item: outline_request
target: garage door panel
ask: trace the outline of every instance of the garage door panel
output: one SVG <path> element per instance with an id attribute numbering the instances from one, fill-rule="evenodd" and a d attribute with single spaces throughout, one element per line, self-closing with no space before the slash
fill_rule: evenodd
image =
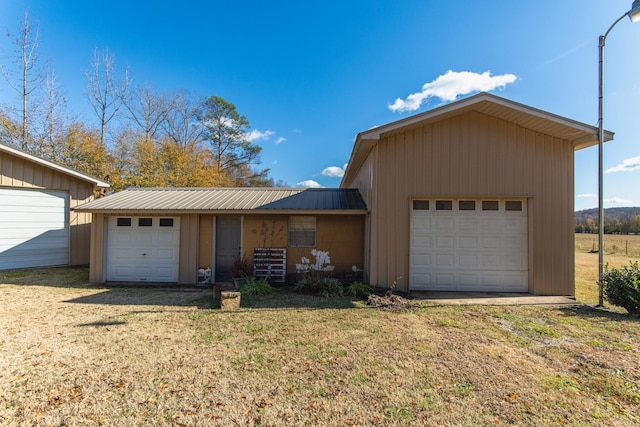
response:
<path id="1" fill-rule="evenodd" d="M 455 219 L 451 217 L 439 217 L 434 220 L 432 224 L 432 230 L 437 233 L 447 232 L 448 233 L 453 232 L 455 228 Z"/>
<path id="2" fill-rule="evenodd" d="M 438 249 L 452 249 L 454 246 L 454 237 L 446 236 L 439 236 L 435 237 L 435 248 Z"/>
<path id="3" fill-rule="evenodd" d="M 0 188 L 0 270 L 6 269 L 68 265 L 69 261 L 69 223 L 68 219 L 69 205 L 69 197 L 67 192 L 61 191 L 39 190 L 16 188 Z"/>
<path id="4" fill-rule="evenodd" d="M 135 276 L 137 277 L 132 278 L 133 280 L 148 281 L 154 280 L 154 271 L 153 267 L 147 266 L 136 266 L 135 268 L 134 266 Z"/>
<path id="5" fill-rule="evenodd" d="M 465 250 L 471 250 L 475 251 L 478 247 L 478 239 L 476 236 L 470 237 L 472 236 L 466 236 L 462 237 L 459 237 L 458 240 L 458 246 L 457 244 L 458 249 Z"/>
<path id="6" fill-rule="evenodd" d="M 458 204 L 454 198 L 452 211 L 435 211 L 436 203 L 430 203 L 431 210 L 412 210 L 410 249 L 410 289 L 473 291 L 499 291 L 526 292 L 528 288 L 528 222 L 526 212 L 526 200 L 522 199 L 523 211 L 505 211 L 505 201 L 499 201 L 499 211 L 481 211 L 482 199 L 476 200 L 476 211 L 458 210 Z"/>
<path id="7" fill-rule="evenodd" d="M 163 233 L 162 233 L 157 236 L 159 245 L 160 244 L 171 244 L 175 243 L 176 239 L 175 233 L 171 232 L 165 232 Z"/>
<path id="8" fill-rule="evenodd" d="M 150 221 L 142 221 L 143 224 L 152 224 L 145 226 L 139 226 L 140 222 L 135 218 L 131 221 L 123 221 L 123 226 L 118 226 L 117 217 L 110 217 L 107 228 L 106 275 L 106 281 L 177 282 L 178 277 L 179 229 L 179 218 L 173 218 L 172 226 L 160 226 L 159 218 L 153 217 Z"/>
<path id="9" fill-rule="evenodd" d="M 478 274 L 460 274 L 458 277 L 458 283 L 460 287 L 463 287 L 468 289 L 469 290 L 473 289 L 477 284 L 479 279 Z"/>
<path id="10" fill-rule="evenodd" d="M 504 265 L 505 269 L 512 270 L 520 270 L 524 271 L 526 269 L 527 261 L 523 256 L 513 255 L 515 256 L 505 256 L 503 262 L 504 260 Z"/>
<path id="11" fill-rule="evenodd" d="M 156 273 L 159 279 L 159 281 L 167 282 L 174 281 L 174 276 L 176 276 L 177 272 L 175 268 L 171 267 L 162 267 L 158 269 L 157 269 Z"/>
<path id="12" fill-rule="evenodd" d="M 477 268 L 478 266 L 478 256 L 476 255 L 460 255 L 458 264 L 463 268 Z"/>
<path id="13" fill-rule="evenodd" d="M 175 250 L 165 249 L 158 249 L 156 253 L 157 259 L 160 260 L 168 262 L 174 262 L 175 260 L 176 251 Z"/>
<path id="14" fill-rule="evenodd" d="M 144 229 L 137 231 L 139 232 L 135 235 L 136 245 L 140 246 L 141 245 L 152 245 L 154 242 L 154 236 L 152 231 L 151 230 L 147 230 L 146 227 Z"/>
<path id="15" fill-rule="evenodd" d="M 525 248 L 525 240 L 521 237 L 509 237 L 507 238 L 503 238 L 502 241 L 502 247 L 506 249 L 520 250 Z"/>
<path id="16" fill-rule="evenodd" d="M 413 265 L 420 267 L 430 266 L 431 264 L 431 255 L 425 254 L 415 254 L 413 255 L 412 256 L 412 261 Z"/>
<path id="17" fill-rule="evenodd" d="M 414 248 L 418 251 L 419 251 L 423 248 L 431 248 L 432 246 L 432 238 L 429 236 L 413 236 L 411 240 L 412 240 L 412 244 Z"/>
<path id="18" fill-rule="evenodd" d="M 24 209 L 26 208 L 39 210 L 36 212 L 14 210 L 8 212 L 5 205 L 5 209 L 0 211 L 3 223 L 21 224 L 18 226 L 21 228 L 46 229 L 53 228 L 65 229 L 64 224 L 60 222 L 59 218 L 65 215 L 65 210 L 62 208 L 55 210 L 50 209 L 45 211 L 38 207 L 16 207 L 16 209 Z"/>
<path id="19" fill-rule="evenodd" d="M 453 255 L 447 254 L 437 254 L 435 257 L 435 264 L 436 268 L 440 268 L 444 266 L 448 267 L 452 267 L 455 265 L 454 262 L 455 257 Z"/>
<path id="20" fill-rule="evenodd" d="M 458 231 L 463 232 L 477 232 L 478 228 L 478 218 L 462 217 L 458 219 L 457 226 Z"/>
<path id="21" fill-rule="evenodd" d="M 492 237 L 484 236 L 480 238 L 480 248 L 484 250 L 491 250 L 500 249 L 503 239 L 502 239 L 498 237 Z"/>
<path id="22" fill-rule="evenodd" d="M 437 273 L 433 275 L 433 276 L 435 280 L 434 281 L 437 286 L 447 286 L 447 284 L 450 284 L 455 282 L 453 273 Z"/>

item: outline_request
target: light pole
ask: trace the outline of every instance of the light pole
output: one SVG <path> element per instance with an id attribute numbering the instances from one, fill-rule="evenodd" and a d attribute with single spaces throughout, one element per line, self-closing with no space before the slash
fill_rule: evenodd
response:
<path id="1" fill-rule="evenodd" d="M 604 34 L 599 37 L 599 92 L 598 107 L 599 115 L 598 122 L 599 126 L 598 135 L 598 201 L 598 228 L 599 236 L 598 257 L 599 271 L 598 269 L 599 305 L 603 306 L 603 284 L 602 282 L 604 270 L 604 206 L 603 183 L 603 147 L 604 139 L 603 116 L 603 82 L 604 66 L 603 59 L 605 42 L 609 33 L 615 26 L 619 22 L 627 15 L 633 23 L 640 21 L 640 0 L 634 0 L 631 9 L 615 21 Z"/>

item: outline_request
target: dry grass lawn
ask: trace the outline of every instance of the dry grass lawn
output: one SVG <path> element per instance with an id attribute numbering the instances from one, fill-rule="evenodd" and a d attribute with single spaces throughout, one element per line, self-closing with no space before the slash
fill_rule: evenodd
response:
<path id="1" fill-rule="evenodd" d="M 120 426 L 299 425 L 361 426 L 378 425 L 601 425 L 636 426 L 640 424 L 640 321 L 609 309 L 596 309 L 589 306 L 448 306 L 426 305 L 401 313 L 378 310 L 348 299 L 323 299 L 283 293 L 265 297 L 243 297 L 240 311 L 213 310 L 210 290 L 108 289 L 87 285 L 87 269 L 55 269 L 0 274 L 0 426 L 34 426 L 116 425 Z"/>
<path id="2" fill-rule="evenodd" d="M 598 304 L 598 288 L 597 284 L 598 272 L 598 236 L 591 234 L 576 234 L 575 239 L 576 257 L 575 255 L 576 273 L 576 296 L 577 300 L 590 304 Z M 633 235 L 629 236 L 621 235 L 605 235 L 605 246 L 604 257 L 605 263 L 611 268 L 615 267 L 619 268 L 632 262 L 640 261 L 640 235 Z"/>

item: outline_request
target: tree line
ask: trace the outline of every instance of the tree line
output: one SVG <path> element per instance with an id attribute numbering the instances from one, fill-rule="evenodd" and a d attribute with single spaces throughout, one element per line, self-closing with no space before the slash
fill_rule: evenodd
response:
<path id="1" fill-rule="evenodd" d="M 640 234 L 640 208 L 636 207 L 626 207 L 624 208 L 613 208 L 605 209 L 605 216 L 604 233 L 609 234 Z M 598 209 L 587 209 L 575 213 L 575 233 L 598 233 Z"/>
<path id="2" fill-rule="evenodd" d="M 70 112 L 63 90 L 50 66 L 40 61 L 38 24 L 32 21 L 26 12 L 17 32 L 8 36 L 15 51 L 1 61 L 0 70 L 9 90 L 15 93 L 16 102 L 0 105 L 0 142 L 107 181 L 115 191 L 128 187 L 205 187 L 286 185 L 268 177 L 269 169 L 259 169 L 261 148 L 249 138 L 250 123 L 247 118 L 239 113 L 231 102 L 215 95 L 202 97 L 182 91 L 170 93 L 159 92 L 151 85 L 135 85 L 128 69 L 119 72 L 113 52 L 95 49 L 84 72 L 87 100 L 93 114 L 92 124 L 85 122 Z"/>

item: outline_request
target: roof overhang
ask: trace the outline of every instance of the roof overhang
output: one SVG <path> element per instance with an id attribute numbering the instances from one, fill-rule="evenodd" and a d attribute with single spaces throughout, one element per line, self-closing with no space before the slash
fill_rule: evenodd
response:
<path id="1" fill-rule="evenodd" d="M 275 214 L 326 215 L 368 214 L 366 205 L 357 189 L 326 189 L 284 188 L 265 187 L 263 188 L 134 188 L 121 191 L 76 207 L 75 211 L 117 215 L 165 215 L 188 214 L 214 214 L 259 215 Z"/>
<path id="2" fill-rule="evenodd" d="M 49 168 L 56 171 L 73 177 L 79 180 L 93 184 L 96 188 L 109 188 L 110 184 L 91 176 L 68 168 L 53 162 L 49 161 L 15 148 L 0 144 L 0 152 L 4 152 L 24 160 Z"/>
<path id="3" fill-rule="evenodd" d="M 344 175 L 343 182 L 355 175 L 371 150 L 381 138 L 404 132 L 423 125 L 436 122 L 472 111 L 478 112 L 514 123 L 531 130 L 565 140 L 570 141 L 575 151 L 598 144 L 598 128 L 570 119 L 487 93 L 485 92 L 409 117 L 359 133 L 356 139 L 347 168 Z M 613 139 L 614 133 L 604 130 L 604 140 L 609 141 Z"/>

